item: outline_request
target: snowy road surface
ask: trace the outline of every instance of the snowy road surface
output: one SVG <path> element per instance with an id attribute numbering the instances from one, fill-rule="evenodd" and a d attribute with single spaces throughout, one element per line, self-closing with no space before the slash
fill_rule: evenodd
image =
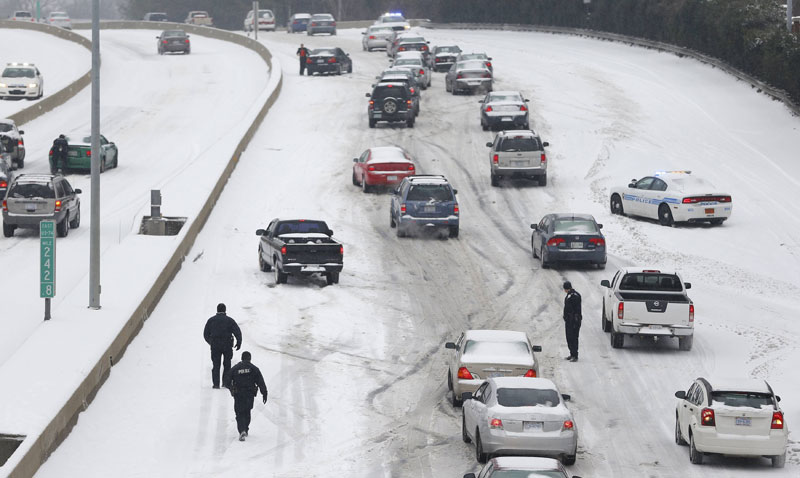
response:
<path id="1" fill-rule="evenodd" d="M 91 52 L 82 45 L 41 32 L 18 29 L 0 29 L 0 45 L 4 45 L 0 52 L 0 68 L 4 68 L 10 62 L 32 63 L 37 66 L 44 79 L 44 99 L 50 94 L 55 93 L 79 78 L 91 68 Z M 0 118 L 5 118 L 36 103 L 41 100 L 1 100 L 0 105 Z"/>
<path id="2" fill-rule="evenodd" d="M 540 355 L 541 372 L 570 394 L 580 436 L 575 475 L 673 477 L 798 476 L 800 444 L 792 437 L 786 469 L 772 470 L 767 460 L 709 458 L 703 466 L 690 465 L 687 449 L 673 443 L 675 390 L 686 389 L 694 377 L 726 375 L 766 378 L 780 395 L 790 429 L 800 420 L 800 383 L 793 365 L 800 359 L 797 315 L 800 213 L 796 197 L 800 168 L 795 160 L 800 124 L 785 108 L 713 68 L 675 56 L 607 42 L 537 33 L 425 31 L 432 44 L 459 43 L 464 50 L 485 50 L 493 57 L 498 89 L 520 89 L 531 101 L 531 122 L 550 146 L 549 184 L 545 187 L 515 181 L 491 188 L 486 143 L 493 136 L 480 130 L 477 97 L 445 95 L 441 73 L 425 93 L 415 129 L 392 127 L 367 128 L 365 92 L 388 60 L 383 52 L 361 53 L 359 31 L 347 30 L 332 38 L 266 34 L 261 37 L 282 63 L 286 76 L 281 96 L 240 163 L 188 260 L 158 307 L 68 438 L 36 476 L 127 477 L 353 476 L 422 477 L 455 476 L 477 469 L 473 448 L 460 441 L 460 413 L 448 402 L 444 343 L 468 328 L 524 329 L 544 350 Z M 600 327 L 600 279 L 610 278 L 618 266 L 635 264 L 676 267 L 690 283 L 697 314 L 694 350 L 682 353 L 675 342 L 628 341 L 624 350 L 613 350 Z M 370 146 L 398 144 L 415 154 L 422 173 L 444 173 L 459 191 L 462 230 L 459 240 L 397 239 L 388 224 L 388 195 L 363 193 L 350 184 L 351 159 Z M 609 215 L 608 188 L 661 169 L 690 169 L 734 195 L 734 215 L 723 227 L 685 226 L 665 228 L 653 222 Z M 277 215 L 326 219 L 345 246 L 345 268 L 339 285 L 326 287 L 321 277 L 275 286 L 273 276 L 257 270 L 255 230 Z M 220 300 L 243 328 L 244 346 L 264 373 L 271 396 L 266 407 L 256 402 L 250 438 L 238 443 L 231 399 L 225 390 L 211 390 L 208 350 L 200 335 L 205 321 Z M 590 212 L 603 224 L 611 254 L 607 270 L 543 269 L 530 253 L 530 225 L 547 212 Z M 297 77 L 294 52 L 299 43 L 342 46 L 354 59 L 354 74 L 338 77 Z M 564 278 L 584 295 L 580 363 L 566 363 L 561 315 Z"/>

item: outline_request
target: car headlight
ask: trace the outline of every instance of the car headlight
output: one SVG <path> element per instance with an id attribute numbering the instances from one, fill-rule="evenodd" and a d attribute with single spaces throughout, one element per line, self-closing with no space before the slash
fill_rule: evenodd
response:
<path id="1" fill-rule="evenodd" d="M 0 88 L 6 88 L 7 86 L 8 85 L 4 83 L 0 83 Z"/>
<path id="2" fill-rule="evenodd" d="M 39 86 L 35 83 L 30 83 L 28 86 L 28 88 L 36 88 Z"/>

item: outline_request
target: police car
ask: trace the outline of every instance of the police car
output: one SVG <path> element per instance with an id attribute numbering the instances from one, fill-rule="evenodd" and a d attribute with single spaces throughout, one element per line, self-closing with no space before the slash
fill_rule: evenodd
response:
<path id="1" fill-rule="evenodd" d="M 731 216 L 732 208 L 732 199 L 730 195 L 720 191 L 704 179 L 691 175 L 691 171 L 663 171 L 638 180 L 634 179 L 625 187 L 612 188 L 610 196 L 610 206 L 612 214 L 637 216 L 656 219 L 663 225 L 670 226 L 677 222 L 709 222 L 715 225 L 720 225 Z"/>
<path id="2" fill-rule="evenodd" d="M 0 75 L 0 99 L 9 99 L 26 98 L 31 100 L 43 97 L 43 85 L 44 81 L 38 69 L 35 65 L 28 63 L 8 63 Z"/>

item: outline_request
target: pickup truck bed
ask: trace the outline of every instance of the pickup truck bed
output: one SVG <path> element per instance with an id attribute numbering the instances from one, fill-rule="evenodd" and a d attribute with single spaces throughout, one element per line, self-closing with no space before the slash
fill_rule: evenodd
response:
<path id="1" fill-rule="evenodd" d="M 259 266 L 262 271 L 274 271 L 277 284 L 286 283 L 289 275 L 309 275 L 317 273 L 324 275 L 329 285 L 338 283 L 340 273 L 343 268 L 343 246 L 332 237 L 332 232 L 324 222 L 308 220 L 284 220 L 274 219 L 266 230 L 260 229 L 255 233 L 260 236 L 259 251 Z"/>

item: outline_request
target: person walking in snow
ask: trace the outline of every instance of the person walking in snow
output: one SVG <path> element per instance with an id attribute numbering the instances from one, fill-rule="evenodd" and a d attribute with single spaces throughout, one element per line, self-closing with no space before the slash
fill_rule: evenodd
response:
<path id="1" fill-rule="evenodd" d="M 206 321 L 203 335 L 206 342 L 210 345 L 212 365 L 212 384 L 214 389 L 220 389 L 220 369 L 221 361 L 223 366 L 222 377 L 222 383 L 224 387 L 228 387 L 229 375 L 233 353 L 234 339 L 236 340 L 235 350 L 240 350 L 242 339 L 242 335 L 239 327 L 233 319 L 226 315 L 226 307 L 224 303 L 220 303 L 217 307 L 217 313 Z"/>
<path id="2" fill-rule="evenodd" d="M 302 43 L 295 54 L 299 57 L 300 76 L 303 75 L 306 68 L 306 62 L 309 55 L 309 51 Z"/>
<path id="3" fill-rule="evenodd" d="M 251 356 L 250 352 L 246 351 L 241 356 L 242 360 L 231 369 L 231 373 L 229 389 L 234 399 L 234 408 L 239 436 L 239 441 L 244 441 L 249 432 L 249 427 L 251 420 L 251 413 L 254 403 L 254 399 L 260 389 L 264 404 L 267 404 L 268 392 L 264 379 L 258 367 L 251 363 Z"/>
<path id="4" fill-rule="evenodd" d="M 55 173 L 59 170 L 65 170 L 68 152 L 68 142 L 64 134 L 60 134 L 54 141 L 52 147 L 52 160 L 51 173 Z"/>
<path id="5" fill-rule="evenodd" d="M 579 293 L 572 288 L 571 282 L 567 281 L 563 283 L 563 289 L 566 294 L 564 305 L 563 319 L 565 323 L 566 340 L 570 353 L 565 359 L 572 362 L 578 362 L 578 356 L 579 334 L 582 319 L 581 308 L 581 297 Z"/>

